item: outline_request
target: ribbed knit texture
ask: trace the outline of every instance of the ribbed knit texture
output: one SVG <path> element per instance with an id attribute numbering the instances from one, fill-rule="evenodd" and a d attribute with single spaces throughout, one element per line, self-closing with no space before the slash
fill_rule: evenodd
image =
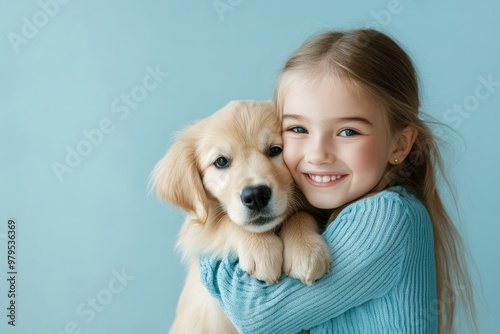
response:
<path id="1" fill-rule="evenodd" d="M 311 329 L 312 334 L 343 333 L 437 333 L 437 314 L 436 279 L 431 221 L 423 204 L 401 187 L 395 187 L 358 201 L 346 207 L 328 227 L 323 234 L 331 249 L 332 257 L 331 272 L 310 286 L 303 285 L 300 281 L 283 275 L 277 284 L 268 285 L 252 278 L 238 266 L 237 258 L 214 259 L 207 256 L 200 259 L 200 266 L 202 282 L 219 303 L 240 333 L 265 334 L 296 333 L 303 329 Z"/>

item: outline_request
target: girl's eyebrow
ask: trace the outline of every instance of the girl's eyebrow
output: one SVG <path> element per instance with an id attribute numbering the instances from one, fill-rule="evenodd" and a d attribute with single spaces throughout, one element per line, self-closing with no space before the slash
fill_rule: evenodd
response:
<path id="1" fill-rule="evenodd" d="M 356 122 L 365 124 L 371 126 L 373 126 L 372 122 L 371 122 L 367 119 L 363 117 L 343 117 L 339 118 L 334 118 L 333 120 L 336 122 Z"/>
<path id="2" fill-rule="evenodd" d="M 374 124 L 367 119 L 363 117 L 340 117 L 338 118 L 332 118 L 331 121 L 334 122 L 340 122 L 338 123 L 347 122 L 356 122 L 364 124 L 371 126 Z M 298 120 L 300 121 L 305 119 L 303 116 L 294 114 L 284 114 L 282 118 L 284 120 L 289 119 L 294 120 Z"/>
<path id="3" fill-rule="evenodd" d="M 287 119 L 300 120 L 304 120 L 304 117 L 300 115 L 292 114 L 284 114 L 282 118 L 283 120 Z"/>

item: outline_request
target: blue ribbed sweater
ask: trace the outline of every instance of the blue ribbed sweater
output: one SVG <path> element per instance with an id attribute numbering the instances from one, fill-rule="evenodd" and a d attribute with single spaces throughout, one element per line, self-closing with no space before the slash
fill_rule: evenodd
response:
<path id="1" fill-rule="evenodd" d="M 332 260 L 330 273 L 310 286 L 304 285 L 298 280 L 283 276 L 277 284 L 267 285 L 250 277 L 238 265 L 236 257 L 229 257 L 221 260 L 204 256 L 200 261 L 201 276 L 203 283 L 219 303 L 240 333 L 265 334 L 296 333 L 303 329 L 311 329 L 311 333 L 437 333 L 437 305 L 432 227 L 429 216 L 423 204 L 401 187 L 395 187 L 357 201 L 344 208 L 323 234 L 331 249 Z"/>

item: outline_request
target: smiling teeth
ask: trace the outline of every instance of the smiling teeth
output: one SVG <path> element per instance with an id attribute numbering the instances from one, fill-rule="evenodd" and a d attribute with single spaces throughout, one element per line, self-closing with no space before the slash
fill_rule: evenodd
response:
<path id="1" fill-rule="evenodd" d="M 316 182 L 320 183 L 324 183 L 333 181 L 337 180 L 341 178 L 341 175 L 325 176 L 313 175 L 309 174 L 310 178 Z"/>

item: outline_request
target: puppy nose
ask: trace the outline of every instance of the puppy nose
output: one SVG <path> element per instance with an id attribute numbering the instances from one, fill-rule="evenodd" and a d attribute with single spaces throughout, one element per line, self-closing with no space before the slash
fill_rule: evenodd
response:
<path id="1" fill-rule="evenodd" d="M 272 192 L 269 187 L 264 185 L 252 187 L 245 187 L 242 192 L 240 197 L 243 204 L 247 207 L 252 210 L 260 211 L 267 206 L 271 198 Z"/>

